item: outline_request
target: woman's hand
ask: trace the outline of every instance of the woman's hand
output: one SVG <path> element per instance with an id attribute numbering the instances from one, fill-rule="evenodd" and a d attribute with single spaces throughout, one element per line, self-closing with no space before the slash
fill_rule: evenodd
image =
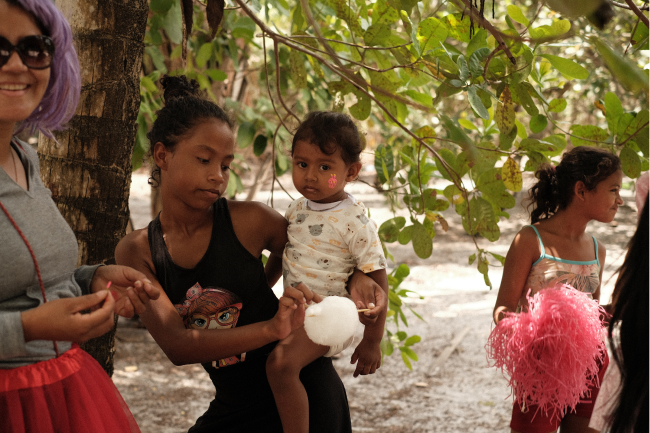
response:
<path id="1" fill-rule="evenodd" d="M 159 289 L 153 286 L 148 278 L 142 273 L 130 267 L 117 265 L 111 265 L 107 266 L 100 266 L 96 270 L 91 283 L 91 290 L 94 292 L 106 291 L 108 283 L 111 283 L 109 290 L 113 293 L 116 300 L 114 313 L 130 319 L 135 314 L 141 314 L 146 310 L 146 306 L 149 301 L 158 299 L 160 295 Z"/>
<path id="2" fill-rule="evenodd" d="M 274 330 L 278 340 L 286 338 L 291 332 L 304 324 L 305 312 L 306 307 L 314 302 L 318 303 L 323 300 L 319 295 L 313 292 L 303 283 L 299 283 L 296 287 L 287 287 L 279 301 L 279 306 L 278 311 L 272 320 Z"/>
<path id="3" fill-rule="evenodd" d="M 26 342 L 34 340 L 47 340 L 81 342 L 100 336 L 111 330 L 114 325 L 114 310 L 116 303 L 108 291 L 104 290 L 99 292 L 74 298 L 66 298 L 49 301 L 34 308 L 21 313 L 24 336 Z M 87 314 L 81 314 L 86 310 L 92 310 Z"/>
<path id="4" fill-rule="evenodd" d="M 359 270 L 355 270 L 348 282 L 348 290 L 351 297 L 358 309 L 370 309 L 359 315 L 360 322 L 367 326 L 375 323 L 380 313 L 384 310 L 387 305 L 387 300 L 386 293 L 377 282 Z"/>

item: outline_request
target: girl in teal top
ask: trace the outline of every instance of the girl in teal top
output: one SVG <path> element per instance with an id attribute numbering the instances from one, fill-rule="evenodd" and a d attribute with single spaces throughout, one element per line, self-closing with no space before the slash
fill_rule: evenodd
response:
<path id="1" fill-rule="evenodd" d="M 623 177 L 619 158 L 607 150 L 586 147 L 577 147 L 566 153 L 557 167 L 546 164 L 535 173 L 538 181 L 530 190 L 531 225 L 526 226 L 516 235 L 506 256 L 503 276 L 494 311 L 494 320 L 497 324 L 506 312 L 517 312 L 527 308 L 526 296 L 557 284 L 568 284 L 577 290 L 590 294 L 598 302 L 606 250 L 595 238 L 585 232 L 588 223 L 593 220 L 608 223 L 614 219 L 619 205 L 623 203 L 619 194 Z M 575 412 L 568 413 L 559 422 L 532 407 L 522 410 L 521 402 L 514 402 L 511 426 L 512 432 L 551 433 L 561 425 L 563 433 L 589 432 L 588 424 L 599 387 L 595 380 L 590 398 L 591 403 L 579 403 Z M 607 364 L 606 358 L 599 374 L 601 380 Z"/>

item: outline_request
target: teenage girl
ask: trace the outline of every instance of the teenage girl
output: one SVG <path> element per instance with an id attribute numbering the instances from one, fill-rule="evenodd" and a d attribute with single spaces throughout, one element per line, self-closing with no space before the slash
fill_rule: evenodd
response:
<path id="1" fill-rule="evenodd" d="M 140 318 L 156 341 L 175 365 L 202 363 L 216 387 L 216 396 L 206 413 L 198 419 L 191 432 L 281 432 L 282 428 L 265 372 L 266 360 L 276 343 L 302 324 L 305 304 L 320 299 L 303 285 L 287 288 L 279 301 L 269 286 L 279 279 L 278 271 L 267 275 L 260 259 L 264 249 L 271 252 L 270 262 L 281 256 L 287 241 L 286 220 L 272 209 L 260 203 L 232 201 L 224 197 L 234 153 L 233 123 L 220 107 L 198 96 L 198 82 L 181 77 L 163 77 L 164 103 L 148 135 L 156 168 L 151 176 L 161 190 L 162 210 L 147 228 L 130 233 L 116 247 L 116 261 L 142 271 L 163 293 Z M 352 431 L 344 387 L 329 359 L 321 358 L 304 369 L 301 378 L 310 397 L 315 403 L 310 413 L 319 423 L 313 432 L 334 433 Z"/>
<path id="2" fill-rule="evenodd" d="M 506 257 L 504 272 L 494 311 L 494 320 L 497 324 L 505 312 L 516 312 L 526 308 L 526 295 L 530 288 L 532 294 L 558 283 L 565 283 L 592 296 L 595 301 L 599 300 L 600 288 L 606 253 L 604 246 L 585 232 L 588 223 L 593 220 L 608 223 L 614 219 L 619 205 L 623 203 L 619 194 L 623 176 L 618 157 L 607 150 L 589 147 L 577 147 L 564 154 L 561 162 L 556 168 L 549 165 L 542 166 L 535 174 L 539 181 L 531 188 L 531 225 L 524 227 L 515 237 Z M 591 386 L 590 402 L 580 403 L 576 406 L 576 411 L 565 415 L 561 422 L 546 416 L 534 407 L 529 407 L 522 413 L 522 402 L 515 401 L 510 427 L 515 432 L 549 433 L 556 430 L 561 424 L 563 432 L 589 432 L 588 423 L 608 361 L 606 357 L 597 378 Z"/>
<path id="3" fill-rule="evenodd" d="M 385 259 L 375 223 L 368 218 L 365 206 L 345 191 L 346 184 L 356 179 L 361 168 L 360 155 L 362 148 L 359 132 L 354 123 L 347 115 L 334 112 L 313 112 L 308 115 L 295 132 L 292 145 L 292 174 L 294 186 L 303 197 L 294 201 L 286 212 L 289 239 L 282 257 L 284 283 L 285 287 L 304 282 L 315 292 L 322 296 L 348 296 L 346 282 L 355 268 L 365 273 L 382 288 L 386 297 L 388 289 Z M 350 363 L 358 363 L 354 374 L 373 374 L 381 363 L 380 343 L 384 332 L 386 304 L 374 307 L 359 318 L 367 324 L 360 343 L 353 338 L 339 346 L 329 347 L 316 344 L 309 339 L 303 327 L 298 328 L 276 346 L 267 363 L 267 372 L 285 433 L 306 433 L 310 432 L 309 402 L 300 378 L 302 368 L 322 356 L 331 357 L 358 343 Z"/>
<path id="4" fill-rule="evenodd" d="M 80 93 L 79 64 L 73 47 L 70 27 L 50 0 L 0 0 L 0 276 L 0 432 L 76 433 L 89 432 L 109 433 L 140 432 L 132 416 L 111 380 L 98 363 L 75 344 L 106 333 L 113 327 L 115 312 L 130 318 L 134 312 L 142 313 L 148 300 L 158 296 L 158 289 L 151 286 L 142 273 L 123 266 L 83 266 L 77 269 L 78 247 L 74 234 L 52 201 L 51 193 L 41 182 L 38 155 L 31 146 L 20 141 L 15 135 L 20 130 L 39 130 L 46 135 L 62 127 L 73 115 Z M 109 282 L 114 295 L 110 295 L 106 289 Z"/>

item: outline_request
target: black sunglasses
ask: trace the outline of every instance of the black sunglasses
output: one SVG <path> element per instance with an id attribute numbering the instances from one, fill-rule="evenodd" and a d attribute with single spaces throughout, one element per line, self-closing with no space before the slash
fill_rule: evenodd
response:
<path id="1" fill-rule="evenodd" d="M 31 69 L 46 69 L 51 66 L 55 48 L 52 39 L 46 36 L 40 35 L 34 35 L 21 38 L 16 45 L 12 45 L 11 42 L 4 37 L 0 36 L 0 67 L 3 67 L 9 60 L 14 50 L 17 52 L 24 65 Z"/>

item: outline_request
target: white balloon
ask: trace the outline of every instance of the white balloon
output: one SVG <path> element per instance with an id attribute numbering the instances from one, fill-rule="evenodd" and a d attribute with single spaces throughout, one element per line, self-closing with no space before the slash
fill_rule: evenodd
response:
<path id="1" fill-rule="evenodd" d="M 317 344 L 328 346 L 334 346 L 345 343 L 349 339 L 353 337 L 359 321 L 357 309 L 353 301 L 345 297 L 331 296 L 326 298 L 320 303 L 310 306 L 306 311 L 304 323 L 304 327 L 308 337 Z"/>

